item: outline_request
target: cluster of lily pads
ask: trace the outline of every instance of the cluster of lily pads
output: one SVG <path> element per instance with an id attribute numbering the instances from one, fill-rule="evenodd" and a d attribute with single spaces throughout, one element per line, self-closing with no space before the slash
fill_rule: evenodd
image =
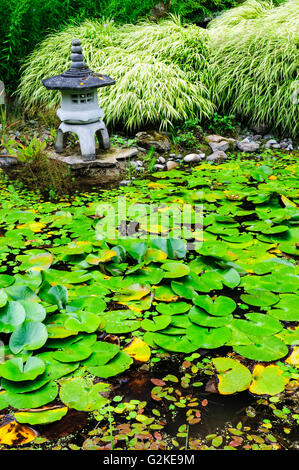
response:
<path id="1" fill-rule="evenodd" d="M 37 196 L 6 187 L 5 180 L 1 190 L 0 229 L 0 339 L 5 343 L 2 348 L 0 409 L 13 408 L 18 422 L 34 424 L 51 422 L 62 418 L 69 408 L 87 411 L 97 410 L 108 402 L 105 393 L 111 389 L 107 379 L 125 372 L 134 363 L 148 362 L 152 349 L 185 354 L 211 349 L 216 355 L 213 362 L 219 393 L 228 394 L 247 389 L 256 395 L 280 393 L 288 381 L 275 361 L 284 360 L 293 365 L 298 364 L 299 322 L 296 293 L 299 288 L 298 268 L 295 261 L 297 253 L 299 213 L 295 203 L 299 200 L 296 166 L 291 156 L 281 156 L 261 164 L 241 160 L 220 165 L 202 163 L 190 173 L 183 169 L 156 173 L 150 179 L 136 180 L 132 186 L 112 191 L 79 195 L 54 203 L 41 201 Z M 104 227 L 111 222 L 111 215 L 97 214 L 97 203 L 105 198 L 117 211 L 118 195 L 125 195 L 128 201 L 154 204 L 159 200 L 159 211 L 165 215 L 172 203 L 201 205 L 203 212 L 203 231 L 199 242 L 198 229 L 191 224 L 182 239 L 173 236 L 177 227 L 147 226 L 144 219 L 128 216 L 124 222 L 128 225 L 136 222 L 140 230 L 128 238 L 100 239 Z"/>

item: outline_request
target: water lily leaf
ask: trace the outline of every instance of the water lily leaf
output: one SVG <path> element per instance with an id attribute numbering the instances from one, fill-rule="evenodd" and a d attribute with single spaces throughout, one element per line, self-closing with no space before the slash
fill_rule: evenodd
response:
<path id="1" fill-rule="evenodd" d="M 86 359 L 92 354 L 92 349 L 87 346 L 81 344 L 81 342 L 76 342 L 78 343 L 73 343 L 69 348 L 65 348 L 62 350 L 54 351 L 53 354 L 53 358 L 61 362 L 67 362 L 65 363 L 73 362 L 77 362 L 82 361 Z"/>
<path id="2" fill-rule="evenodd" d="M 294 366 L 299 367 L 299 348 L 297 347 L 296 346 L 290 355 L 286 360 L 285 362 Z M 1 392 L 0 394 L 0 402 L 1 400 Z"/>
<path id="3" fill-rule="evenodd" d="M 238 286 L 240 282 L 240 276 L 238 272 L 233 268 L 230 268 L 230 269 L 223 271 L 218 270 L 217 272 L 222 276 L 222 280 L 223 284 L 227 286 L 227 287 L 234 288 Z"/>
<path id="4" fill-rule="evenodd" d="M 288 378 L 283 376 L 283 372 L 278 366 L 274 365 L 265 366 L 257 364 L 254 368 L 252 372 L 252 377 L 253 379 L 249 389 L 251 393 L 258 395 L 276 395 L 282 392 L 289 380 Z"/>
<path id="5" fill-rule="evenodd" d="M 166 260 L 167 258 L 167 254 L 163 251 L 156 248 L 148 248 L 145 254 L 144 261 L 147 265 L 148 264 L 152 262 L 162 262 Z"/>
<path id="6" fill-rule="evenodd" d="M 138 284 L 133 284 L 127 287 L 121 288 L 119 290 L 119 294 L 118 294 L 114 296 L 114 300 L 118 301 L 119 303 L 126 302 L 134 300 L 139 300 L 147 295 L 150 291 L 150 287 L 147 285 L 141 285 L 137 283 Z"/>
<path id="7" fill-rule="evenodd" d="M 275 336 L 259 337 L 250 336 L 250 338 L 254 343 L 250 345 L 242 345 L 233 347 L 234 351 L 243 356 L 249 359 L 257 361 L 263 361 L 268 362 L 277 360 L 287 355 L 289 350 L 282 340 Z"/>
<path id="8" fill-rule="evenodd" d="M 234 327 L 238 329 L 247 335 L 262 336 L 268 336 L 273 335 L 277 333 L 283 329 L 283 325 L 279 321 L 272 317 L 266 314 L 256 313 L 249 313 L 245 315 L 246 320 L 240 319 L 234 319 Z"/>
<path id="9" fill-rule="evenodd" d="M 225 316 L 230 314 L 236 309 L 236 304 L 233 299 L 223 296 L 216 297 L 216 298 L 213 302 L 212 298 L 207 295 L 198 295 L 193 297 L 193 303 L 198 306 L 202 308 L 212 315 L 217 316 Z"/>
<path id="10" fill-rule="evenodd" d="M 77 311 L 75 314 L 73 314 L 65 321 L 64 326 L 67 329 L 75 332 L 84 331 L 82 332 L 92 333 L 98 329 L 103 322 L 103 318 L 91 313 L 82 311 L 80 312 Z"/>
<path id="11" fill-rule="evenodd" d="M 119 353 L 120 349 L 118 345 L 112 344 L 110 343 L 98 341 L 92 345 L 92 355 L 86 360 L 84 364 L 87 368 L 91 367 L 95 367 L 104 365 L 112 359 Z"/>
<path id="12" fill-rule="evenodd" d="M 230 340 L 226 342 L 226 346 L 231 346 L 248 345 L 253 343 L 251 339 L 244 333 L 238 329 L 235 325 L 235 321 L 238 319 L 234 319 L 231 323 L 227 324 L 227 327 L 231 329 L 232 334 Z"/>
<path id="13" fill-rule="evenodd" d="M 190 272 L 190 270 L 189 266 L 177 261 L 166 261 L 162 266 L 163 270 L 167 272 L 164 275 L 165 278 L 178 278 L 182 277 L 186 275 Z"/>
<path id="14" fill-rule="evenodd" d="M 6 305 L 8 298 L 7 294 L 6 293 L 3 289 L 0 289 L 0 308 L 4 307 Z"/>
<path id="15" fill-rule="evenodd" d="M 167 286 L 158 286 L 155 290 L 154 292 L 155 296 L 154 298 L 157 300 L 165 302 L 173 302 L 177 300 L 178 298 L 171 289 Z"/>
<path id="16" fill-rule="evenodd" d="M 10 338 L 9 342 L 9 346 L 11 350 L 14 354 L 18 354 L 21 350 L 35 350 L 41 348 L 46 342 L 48 338 L 48 333 L 46 327 L 43 323 L 34 321 L 30 321 L 18 326 L 13 332 Z"/>
<path id="17" fill-rule="evenodd" d="M 7 390 L 7 400 L 10 406 L 17 409 L 38 408 L 42 406 L 47 404 L 55 399 L 58 393 L 58 385 L 54 382 L 50 382 L 39 389 L 31 392 L 23 393 L 14 393 Z"/>
<path id="18" fill-rule="evenodd" d="M 192 307 L 190 311 L 188 316 L 191 321 L 192 322 L 198 325 L 208 327 L 220 327 L 224 326 L 228 324 L 233 320 L 233 315 L 217 316 L 210 315 L 203 310 L 197 307 Z"/>
<path id="19" fill-rule="evenodd" d="M 20 303 L 16 301 L 8 301 L 6 305 L 0 309 L 0 332 L 5 333 L 9 333 L 13 332 L 16 327 L 23 323 L 26 315 L 24 307 Z"/>
<path id="20" fill-rule="evenodd" d="M 26 444 L 35 440 L 38 435 L 37 431 L 27 426 L 20 424 L 16 421 L 11 419 L 4 422 L 0 427 L 0 444 L 12 446 L 17 446 Z"/>
<path id="21" fill-rule="evenodd" d="M 273 317 L 279 320 L 286 321 L 299 321 L 298 300 L 298 296 L 291 294 L 280 294 L 280 302 L 276 303 L 273 309 L 266 312 Z"/>
<path id="22" fill-rule="evenodd" d="M 105 249 L 107 250 L 100 250 L 97 254 L 91 253 L 93 254 L 88 254 L 85 260 L 88 264 L 94 265 L 98 265 L 101 263 L 105 263 L 109 261 L 117 255 L 117 253 L 115 250 L 111 250 Z"/>
<path id="23" fill-rule="evenodd" d="M 218 382 L 217 387 L 220 394 L 225 395 L 231 394 L 243 391 L 247 389 L 250 385 L 252 379 L 251 372 L 242 364 L 238 361 L 234 359 L 228 358 L 219 357 L 212 360 L 215 367 L 218 372 L 217 376 Z"/>
<path id="24" fill-rule="evenodd" d="M 267 307 L 271 305 L 275 304 L 279 301 L 279 297 L 271 292 L 268 291 L 263 289 L 257 289 L 259 288 L 255 289 L 251 289 L 248 294 L 243 294 L 240 296 L 241 300 L 250 305 L 261 307 Z"/>
<path id="25" fill-rule="evenodd" d="M 142 362 L 146 362 L 150 359 L 151 353 L 151 351 L 148 345 L 142 340 L 140 338 L 134 337 L 130 343 L 129 344 L 129 345 L 124 348 L 123 351 L 124 352 L 137 361 Z"/>
<path id="26" fill-rule="evenodd" d="M 6 274 L 0 274 L 0 288 L 5 288 L 9 286 L 15 282 L 15 280 L 13 276 Z"/>
<path id="27" fill-rule="evenodd" d="M 281 339 L 285 344 L 290 345 L 299 345 L 299 327 L 295 327 L 297 328 L 286 328 L 282 330 L 277 334 L 275 336 Z"/>
<path id="28" fill-rule="evenodd" d="M 187 337 L 192 343 L 197 345 L 198 348 L 214 349 L 223 346 L 226 342 L 230 340 L 231 334 L 231 330 L 225 326 L 217 328 L 210 328 L 210 329 L 198 326 L 193 324 L 192 326 L 188 327 L 186 331 Z"/>
<path id="29" fill-rule="evenodd" d="M 65 308 L 68 298 L 68 292 L 66 288 L 64 286 L 60 285 L 56 285 L 52 287 L 49 283 L 45 282 L 44 282 L 40 291 L 39 290 L 39 295 L 42 300 L 50 304 L 57 305 L 57 306 L 60 310 L 64 308 Z"/>
<path id="30" fill-rule="evenodd" d="M 48 407 L 44 407 L 40 409 L 36 409 L 31 411 L 23 411 L 14 413 L 14 417 L 18 423 L 26 423 L 32 425 L 39 425 L 52 423 L 61 420 L 66 414 L 69 409 L 65 406 L 58 405 L 50 408 Z"/>
<path id="31" fill-rule="evenodd" d="M 37 301 L 38 299 L 37 295 L 35 293 L 32 289 L 25 285 L 21 285 L 15 284 L 6 289 L 6 292 L 10 298 L 11 299 L 16 301 L 21 300 Z"/>
<path id="32" fill-rule="evenodd" d="M 87 365 L 86 367 L 89 372 L 97 377 L 103 378 L 107 378 L 118 375 L 128 369 L 133 362 L 132 358 L 127 354 L 122 351 L 115 356 L 109 362 L 104 365 L 97 366 L 93 366 Z"/>
<path id="33" fill-rule="evenodd" d="M 19 300 L 20 304 L 24 307 L 26 315 L 26 320 L 42 322 L 46 317 L 46 311 L 44 307 L 39 303 L 35 302 L 31 300 Z"/>
<path id="34" fill-rule="evenodd" d="M 172 335 L 170 336 L 165 334 L 159 333 L 154 333 L 152 337 L 154 344 L 168 351 L 174 352 L 191 353 L 197 350 L 198 346 L 190 341 L 186 336 L 180 336 Z"/>
<path id="35" fill-rule="evenodd" d="M 90 385 L 84 378 L 78 377 L 76 378 L 72 378 L 67 380 L 62 384 L 59 395 L 62 402 L 66 404 L 70 408 L 75 409 L 79 411 L 92 411 L 101 409 L 107 402 L 108 400 L 99 394 L 110 389 L 108 384 L 97 383 L 96 385 Z"/>
<path id="36" fill-rule="evenodd" d="M 8 380 L 19 382 L 20 381 L 33 380 L 45 371 L 45 363 L 40 359 L 36 357 L 29 357 L 24 365 L 22 358 L 16 358 L 10 359 L 0 365 L 0 376 Z"/>
<path id="37" fill-rule="evenodd" d="M 116 311 L 112 311 L 107 315 L 104 316 L 105 323 L 104 328 L 107 333 L 119 334 L 128 333 L 137 330 L 140 326 L 140 321 L 125 319 L 129 317 L 128 313 Z"/>
<path id="38" fill-rule="evenodd" d="M 5 409 L 8 405 L 6 398 L 6 392 L 5 390 L 1 390 L 0 393 L 0 410 L 1 410 Z"/>
<path id="39" fill-rule="evenodd" d="M 53 261 L 53 253 L 44 252 L 43 253 L 39 253 L 29 258 L 23 267 L 24 269 L 31 270 L 39 271 L 48 269 L 51 265 Z"/>
<path id="40" fill-rule="evenodd" d="M 146 331 L 156 331 L 161 330 L 167 327 L 170 323 L 172 319 L 171 316 L 167 315 L 161 315 L 159 316 L 153 317 L 153 319 L 152 320 L 146 319 L 142 320 L 140 326 Z"/>
<path id="41" fill-rule="evenodd" d="M 179 296 L 187 299 L 190 300 L 197 294 L 192 286 L 185 285 L 187 284 L 184 282 L 171 281 L 171 288 L 173 292 Z"/>
<path id="42" fill-rule="evenodd" d="M 182 301 L 180 302 L 176 302 L 167 304 L 159 303 L 156 307 L 156 309 L 159 313 L 167 315 L 172 315 L 181 314 L 186 312 L 190 309 L 191 305 L 187 303 Z"/>
<path id="43" fill-rule="evenodd" d="M 176 315 L 172 317 L 171 318 L 171 326 L 173 326 L 179 328 L 186 328 L 192 324 L 188 316 L 186 315 Z M 165 331 L 162 332 L 165 333 Z"/>

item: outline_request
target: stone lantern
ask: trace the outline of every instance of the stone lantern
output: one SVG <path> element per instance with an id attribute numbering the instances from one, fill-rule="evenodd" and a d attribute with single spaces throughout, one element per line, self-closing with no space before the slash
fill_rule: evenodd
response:
<path id="1" fill-rule="evenodd" d="M 108 86 L 115 84 L 114 80 L 106 75 L 95 73 L 88 68 L 85 63 L 80 40 L 74 39 L 71 44 L 71 64 L 69 69 L 61 74 L 53 77 L 41 80 L 43 84 L 47 89 L 56 90 L 60 90 L 62 94 L 61 106 L 57 112 L 61 122 L 57 132 L 57 136 L 55 148 L 57 153 L 63 152 L 66 133 L 75 133 L 78 137 L 83 161 L 91 161 L 96 159 L 95 133 L 97 135 L 100 145 L 104 149 L 110 149 L 110 139 L 105 125 L 103 121 L 104 113 L 98 104 L 97 92 L 97 88 Z"/>

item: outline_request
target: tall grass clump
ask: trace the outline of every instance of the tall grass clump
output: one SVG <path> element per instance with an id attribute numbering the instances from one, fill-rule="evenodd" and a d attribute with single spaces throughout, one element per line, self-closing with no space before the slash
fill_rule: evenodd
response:
<path id="1" fill-rule="evenodd" d="M 203 84 L 205 77 L 204 55 L 207 51 L 207 33 L 193 26 L 183 26 L 177 18 L 173 18 L 159 24 L 151 23 L 118 27 L 113 22 L 95 21 L 87 21 L 79 27 L 72 26 L 57 34 L 49 37 L 39 46 L 27 60 L 18 91 L 19 96 L 26 111 L 34 114 L 37 108 L 54 111 L 59 104 L 60 94 L 47 91 L 40 82 L 42 78 L 58 74 L 69 67 L 70 44 L 73 38 L 78 38 L 82 41 L 86 62 L 94 71 L 100 71 L 109 75 L 116 80 L 116 85 L 99 91 L 99 99 L 106 115 L 106 122 L 115 125 L 119 124 L 130 130 L 150 125 L 156 125 L 164 129 L 171 127 L 175 122 L 196 116 L 209 117 L 213 111 L 207 88 Z M 169 41 L 169 31 L 171 36 L 173 41 Z"/>
<path id="2" fill-rule="evenodd" d="M 210 76 L 214 79 L 210 85 L 214 95 L 213 99 L 219 110 L 227 110 L 251 123 L 262 123 L 295 136 L 298 131 L 298 107 L 294 95 L 298 90 L 298 29 L 297 25 L 298 11 L 298 0 L 290 0 L 281 6 L 265 11 L 260 11 L 260 15 L 254 19 L 242 20 L 234 26 L 216 23 L 210 30 Z"/>
<path id="3" fill-rule="evenodd" d="M 273 7 L 272 1 L 262 0 L 248 0 L 238 6 L 223 12 L 220 16 L 211 21 L 208 26 L 209 29 L 213 28 L 228 27 L 234 26 L 248 20 L 259 18 L 265 13 Z"/>

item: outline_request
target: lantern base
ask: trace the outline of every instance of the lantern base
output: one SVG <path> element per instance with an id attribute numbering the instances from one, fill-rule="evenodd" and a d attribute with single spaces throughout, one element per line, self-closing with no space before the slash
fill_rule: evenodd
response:
<path id="1" fill-rule="evenodd" d="M 100 144 L 100 148 L 107 150 L 110 148 L 110 141 L 108 132 L 103 121 L 100 120 L 89 124 L 68 124 L 64 122 L 61 123 L 57 131 L 57 135 L 55 149 L 57 153 L 62 153 L 64 148 L 66 137 L 68 133 L 75 133 L 78 137 L 83 161 L 92 161 L 96 159 L 96 150 L 95 133 L 97 136 Z"/>

